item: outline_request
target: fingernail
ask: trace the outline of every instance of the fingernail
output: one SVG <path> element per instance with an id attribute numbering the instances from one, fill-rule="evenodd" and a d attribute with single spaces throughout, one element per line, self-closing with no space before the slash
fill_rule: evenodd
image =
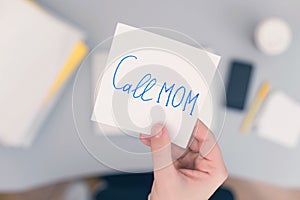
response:
<path id="1" fill-rule="evenodd" d="M 161 124 L 156 124 L 152 127 L 151 132 L 151 136 L 153 136 L 157 138 L 159 138 L 161 136 L 163 127 Z"/>

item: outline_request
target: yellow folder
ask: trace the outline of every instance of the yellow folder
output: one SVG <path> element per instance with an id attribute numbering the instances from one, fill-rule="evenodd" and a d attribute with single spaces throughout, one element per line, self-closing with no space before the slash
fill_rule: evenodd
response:
<path id="1" fill-rule="evenodd" d="M 62 70 L 51 87 L 46 97 L 46 100 L 44 101 L 48 102 L 55 94 L 61 87 L 70 76 L 82 60 L 86 54 L 88 50 L 86 44 L 81 41 L 79 42 L 78 42 L 74 49 L 69 58 L 66 62 Z"/>
<path id="2" fill-rule="evenodd" d="M 69 58 L 66 62 L 62 70 L 53 84 L 50 89 L 46 97 L 45 102 L 46 103 L 52 98 L 65 82 L 76 68 L 82 60 L 86 54 L 88 50 L 87 46 L 84 42 L 80 41 L 75 45 L 74 49 Z M 46 12 L 43 8 L 38 5 L 35 1 L 31 0 L 25 0 L 25 1 L 33 6 Z"/>

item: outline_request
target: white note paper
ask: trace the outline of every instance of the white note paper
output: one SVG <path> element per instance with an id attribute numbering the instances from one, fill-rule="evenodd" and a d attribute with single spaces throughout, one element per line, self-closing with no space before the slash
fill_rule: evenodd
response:
<path id="1" fill-rule="evenodd" d="M 273 92 L 267 99 L 261 111 L 259 114 L 255 124 L 258 132 L 259 136 L 286 147 L 295 147 L 299 141 L 300 131 L 300 125 L 299 121 L 300 117 L 300 104 L 290 97 L 284 93 L 280 91 Z"/>
<path id="2" fill-rule="evenodd" d="M 122 24 L 118 24 L 107 60 L 107 64 L 100 82 L 99 90 L 91 120 L 104 124 L 120 128 L 122 131 L 126 130 L 140 133 L 149 134 L 151 127 L 154 123 L 163 121 L 168 129 L 173 143 L 185 148 L 187 145 L 194 126 L 196 121 L 199 116 L 206 97 L 209 92 L 209 85 L 213 77 L 220 59 L 220 57 L 208 52 L 150 32 Z M 154 86 L 149 89 L 143 98 L 136 98 L 141 92 L 140 88 L 135 96 L 134 90 L 140 81 L 148 80 L 144 87 L 153 79 L 157 80 Z M 212 112 L 202 115 L 203 121 L 209 126 L 212 118 Z M 175 84 L 170 93 L 166 92 L 165 89 L 170 88 L 174 82 Z M 193 105 L 194 101 L 190 102 L 194 96 L 196 99 L 196 109 Z M 131 87 L 130 90 L 126 90 L 126 84 Z M 176 92 L 182 94 L 176 96 Z M 168 99 L 168 94 L 172 95 Z M 199 94 L 198 98 L 195 97 Z"/>

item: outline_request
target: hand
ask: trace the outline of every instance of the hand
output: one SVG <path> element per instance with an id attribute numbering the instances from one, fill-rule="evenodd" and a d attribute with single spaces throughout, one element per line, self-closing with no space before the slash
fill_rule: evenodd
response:
<path id="1" fill-rule="evenodd" d="M 166 128 L 159 124 L 153 126 L 151 133 L 152 137 L 141 135 L 140 138 L 144 144 L 151 147 L 154 169 L 154 179 L 150 199 L 153 200 L 201 200 L 205 199 L 207 200 L 226 179 L 228 174 L 222 158 L 221 152 L 215 140 L 213 135 L 205 125 L 198 119 L 193 132 L 194 140 L 191 141 L 187 150 L 178 158 L 174 162 L 174 149 L 177 151 L 177 156 L 179 147 L 171 146 L 170 139 Z"/>

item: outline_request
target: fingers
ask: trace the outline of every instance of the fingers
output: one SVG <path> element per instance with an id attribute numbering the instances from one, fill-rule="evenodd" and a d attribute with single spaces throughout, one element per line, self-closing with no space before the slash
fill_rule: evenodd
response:
<path id="1" fill-rule="evenodd" d="M 222 156 L 220 149 L 214 136 L 210 130 L 205 126 L 206 125 L 199 120 L 198 120 L 196 124 L 196 128 L 194 130 L 193 134 L 195 138 L 195 139 L 191 144 L 190 148 L 192 151 L 196 150 L 198 145 L 198 148 L 199 156 L 195 161 L 195 169 L 199 169 L 198 170 L 207 172 L 209 174 L 219 178 L 224 181 L 228 175 Z"/>
<path id="2" fill-rule="evenodd" d="M 206 138 L 207 134 L 208 134 L 209 130 L 205 125 L 203 122 L 198 119 L 199 120 L 197 120 L 192 133 L 192 137 L 190 142 L 189 149 L 194 152 L 199 152 L 199 147 L 201 147 Z"/>
<path id="3" fill-rule="evenodd" d="M 175 162 L 175 164 L 176 168 L 180 169 L 184 169 L 197 170 L 202 172 L 211 173 L 218 167 L 213 164 L 215 163 L 207 159 L 205 159 L 199 156 L 199 153 L 196 153 L 191 151 L 187 153 L 182 157 Z"/>
<path id="4" fill-rule="evenodd" d="M 181 169 L 178 170 L 184 175 L 192 179 L 197 180 L 205 180 L 209 178 L 209 174 L 207 172 L 199 170 L 182 169 Z"/>
<path id="5" fill-rule="evenodd" d="M 199 157 L 198 155 L 200 154 L 190 151 L 186 153 L 181 157 L 174 163 L 176 167 L 176 168 L 181 169 L 195 169 L 195 160 Z"/>
<path id="6" fill-rule="evenodd" d="M 216 169 L 217 171 L 218 165 L 215 165 L 214 162 L 210 161 L 211 160 L 204 159 L 200 157 L 199 156 L 196 160 L 195 158 L 195 169 L 197 169 L 201 171 L 204 171 L 209 174 L 213 174 Z"/>
<path id="7" fill-rule="evenodd" d="M 221 153 L 216 140 L 214 136 L 210 130 L 209 130 L 205 124 L 198 119 L 195 126 L 193 133 L 194 140 L 191 142 L 190 149 L 194 152 L 199 152 L 200 156 L 210 160 L 216 160 L 221 159 Z"/>
<path id="8" fill-rule="evenodd" d="M 207 134 L 210 132 L 208 128 L 201 120 L 197 119 L 196 124 L 193 131 L 193 137 L 194 135 L 195 139 L 197 139 L 199 143 L 203 142 L 206 138 Z"/>
<path id="9" fill-rule="evenodd" d="M 171 153 L 171 145 L 170 140 L 167 129 L 162 125 L 161 124 L 157 124 L 152 127 L 151 133 L 152 137 L 150 139 L 152 156 L 154 168 L 154 175 L 155 177 L 166 178 L 175 171 L 173 164 Z"/>

